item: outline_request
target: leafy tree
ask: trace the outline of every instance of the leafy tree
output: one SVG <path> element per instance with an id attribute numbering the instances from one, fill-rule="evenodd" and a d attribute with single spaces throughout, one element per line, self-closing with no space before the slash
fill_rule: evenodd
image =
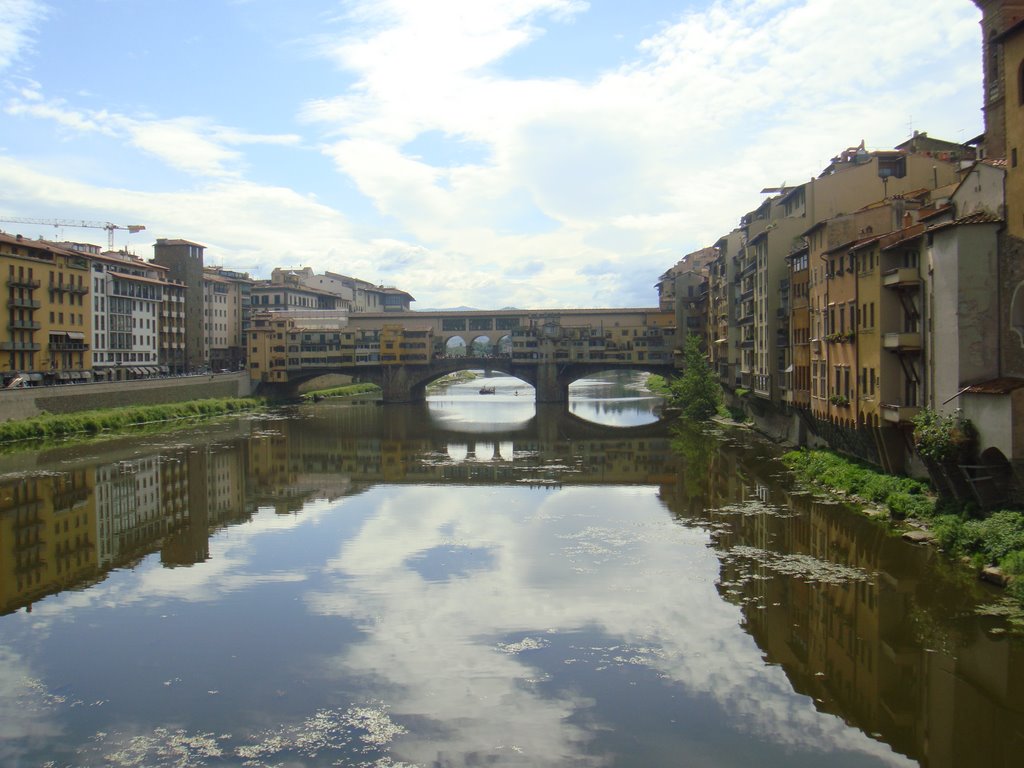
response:
<path id="1" fill-rule="evenodd" d="M 685 342 L 683 354 L 684 369 L 682 375 L 672 381 L 672 403 L 681 409 L 684 417 L 696 421 L 706 420 L 717 412 L 718 407 L 722 400 L 721 388 L 715 375 L 702 351 L 699 338 L 695 335 L 688 335 Z"/>

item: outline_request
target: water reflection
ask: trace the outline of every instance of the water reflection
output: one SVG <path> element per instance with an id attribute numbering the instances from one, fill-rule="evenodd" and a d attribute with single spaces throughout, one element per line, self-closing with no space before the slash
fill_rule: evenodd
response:
<path id="1" fill-rule="evenodd" d="M 325 403 L 263 418 L 247 419 L 185 434 L 6 458 L 0 487 L 1 715 L 0 762 L 40 764 L 49 758 L 76 765 L 123 764 L 196 764 L 219 750 L 224 762 L 378 765 L 677 765 L 681 758 L 713 765 L 1012 765 L 1024 744 L 1024 658 L 1020 641 L 991 633 L 1002 624 L 972 615 L 977 602 L 995 597 L 927 549 L 907 545 L 867 519 L 789 490 L 769 447 L 744 432 L 669 434 L 658 425 L 608 431 L 553 408 L 467 437 L 468 417 L 438 420 L 433 406 L 388 407 Z"/>
<path id="2" fill-rule="evenodd" d="M 662 403 L 662 398 L 651 393 L 646 387 L 647 375 L 639 372 L 611 372 L 575 381 L 569 388 L 570 397 L 569 408 L 572 413 L 584 419 L 609 426 L 625 427 L 649 424 L 657 420 L 657 410 Z"/>

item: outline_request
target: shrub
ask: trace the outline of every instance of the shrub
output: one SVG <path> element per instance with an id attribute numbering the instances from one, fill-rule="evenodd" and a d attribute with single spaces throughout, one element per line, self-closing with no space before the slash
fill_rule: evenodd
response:
<path id="1" fill-rule="evenodd" d="M 931 529 L 941 547 L 953 555 L 963 554 L 963 520 L 957 515 L 940 515 L 932 520 Z"/>
<path id="2" fill-rule="evenodd" d="M 984 556 L 985 564 L 995 564 L 1015 550 L 1024 550 L 1024 516 L 1020 512 L 1004 510 L 997 512 L 982 520 L 969 520 L 964 523 L 962 543 L 968 554 L 979 553 Z"/>
<path id="3" fill-rule="evenodd" d="M 913 419 L 914 426 L 913 437 L 916 449 L 922 458 L 941 463 L 953 460 L 970 450 L 977 438 L 977 432 L 973 425 L 959 410 L 952 414 L 944 416 L 929 408 L 923 408 Z"/>
<path id="4" fill-rule="evenodd" d="M 1024 550 L 1014 550 L 1006 555 L 999 563 L 1001 569 L 1007 574 L 1014 576 L 1019 576 L 1024 575 Z"/>
<path id="5" fill-rule="evenodd" d="M 919 494 L 912 494 L 901 491 L 889 494 L 885 501 L 888 510 L 892 517 L 898 519 L 904 519 L 910 517 L 920 518 L 929 516 L 934 511 L 934 502 L 927 497 Z"/>

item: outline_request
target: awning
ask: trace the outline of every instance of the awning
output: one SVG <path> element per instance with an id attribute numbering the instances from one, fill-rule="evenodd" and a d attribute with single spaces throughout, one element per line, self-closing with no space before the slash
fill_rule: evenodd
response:
<path id="1" fill-rule="evenodd" d="M 29 380 L 38 382 L 43 380 L 43 375 L 40 373 L 32 373 L 28 375 Z"/>
<path id="2" fill-rule="evenodd" d="M 81 378 L 85 380 L 91 380 L 93 377 L 93 373 L 90 371 L 83 371 L 81 374 Z"/>
<path id="3" fill-rule="evenodd" d="M 165 365 L 160 365 L 158 369 L 160 373 L 167 373 L 169 372 L 169 368 Z"/>
<path id="4" fill-rule="evenodd" d="M 81 341 L 84 340 L 84 333 L 80 332 L 67 332 L 67 337 L 73 340 Z"/>
<path id="5" fill-rule="evenodd" d="M 69 374 L 65 372 L 59 372 L 56 377 L 60 380 L 68 380 L 69 378 Z"/>
<path id="6" fill-rule="evenodd" d="M 794 366 L 795 365 L 791 364 L 784 370 L 784 373 L 790 373 L 794 371 Z"/>

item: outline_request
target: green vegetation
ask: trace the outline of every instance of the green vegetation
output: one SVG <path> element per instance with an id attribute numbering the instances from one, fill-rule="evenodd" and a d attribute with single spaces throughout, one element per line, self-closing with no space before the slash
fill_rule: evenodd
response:
<path id="1" fill-rule="evenodd" d="M 1015 510 L 999 510 L 983 518 L 971 517 L 968 510 L 959 508 L 957 503 L 950 499 L 935 500 L 926 484 L 910 478 L 884 474 L 858 463 L 824 450 L 788 452 L 781 458 L 801 481 L 828 489 L 839 490 L 867 501 L 883 504 L 894 519 L 912 518 L 926 519 L 930 529 L 941 547 L 951 556 L 967 560 L 977 569 L 996 565 L 1010 578 L 1009 591 L 1016 600 L 1024 603 L 1024 514 Z M 937 428 L 934 457 L 954 455 L 961 438 L 948 436 L 949 426 L 961 431 L 963 421 L 945 418 Z"/>
<path id="2" fill-rule="evenodd" d="M 942 463 L 951 461 L 969 451 L 977 440 L 977 433 L 973 424 L 958 411 L 954 414 L 944 416 L 928 408 L 922 408 L 913 419 L 914 426 L 913 437 L 916 449 L 920 456 L 927 461 Z"/>
<path id="3" fill-rule="evenodd" d="M 479 377 L 475 371 L 471 370 L 462 370 L 453 372 L 431 382 L 427 386 L 427 391 L 433 391 L 442 389 L 450 385 L 474 380 Z"/>
<path id="4" fill-rule="evenodd" d="M 83 411 L 67 414 L 45 414 L 27 419 L 0 423 L 0 443 L 51 438 L 61 438 L 79 435 L 91 435 L 158 422 L 167 422 L 236 413 L 251 410 L 263 405 L 263 401 L 255 398 L 225 398 L 200 400 L 178 403 Z"/>
<path id="5" fill-rule="evenodd" d="M 716 414 L 722 401 L 722 392 L 719 382 L 701 349 L 699 337 L 688 334 L 683 350 L 684 366 L 682 375 L 671 382 L 671 390 L 670 405 L 680 408 L 684 418 L 694 421 L 703 421 Z"/>
<path id="6" fill-rule="evenodd" d="M 894 519 L 929 517 L 935 512 L 935 502 L 926 484 L 911 478 L 886 474 L 854 461 L 825 450 L 802 450 L 789 452 L 782 457 L 783 462 L 804 482 L 828 489 L 841 491 L 869 502 L 884 505 Z"/>
<path id="7" fill-rule="evenodd" d="M 932 521 L 932 530 L 940 545 L 952 556 L 970 559 L 975 567 L 998 566 L 1006 574 L 1013 577 L 1010 586 L 1012 594 L 1019 599 L 1024 600 L 1024 561 L 1024 515 L 1014 510 L 1000 510 L 983 519 L 970 519 L 963 515 L 941 515 Z"/>
<path id="8" fill-rule="evenodd" d="M 645 385 L 652 393 L 666 397 L 670 397 L 672 393 L 671 384 L 667 378 L 657 374 L 651 374 L 647 377 Z"/>
<path id="9" fill-rule="evenodd" d="M 302 400 L 306 402 L 316 402 L 323 399 L 355 397 L 355 396 L 379 392 L 380 388 L 376 385 L 371 383 L 356 383 L 308 393 L 302 394 Z"/>

